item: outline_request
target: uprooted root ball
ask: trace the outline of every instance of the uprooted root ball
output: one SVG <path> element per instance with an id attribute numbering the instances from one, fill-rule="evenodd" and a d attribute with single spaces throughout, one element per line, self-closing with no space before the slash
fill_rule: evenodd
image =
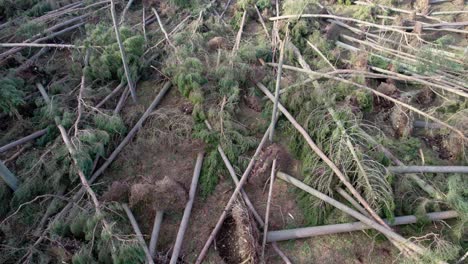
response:
<path id="1" fill-rule="evenodd" d="M 130 190 L 130 186 L 126 183 L 118 181 L 114 181 L 109 188 L 102 196 L 102 200 L 105 201 L 111 201 L 124 203 L 128 202 L 128 199 Z"/>
<path id="2" fill-rule="evenodd" d="M 232 208 L 230 213 L 225 220 L 217 237 L 217 244 L 220 255 L 227 264 L 234 264 L 243 263 L 250 264 L 259 263 L 258 251 L 259 247 L 258 240 L 259 232 L 250 213 L 242 202 L 238 200 Z"/>
<path id="3" fill-rule="evenodd" d="M 154 184 L 136 184 L 131 187 L 130 200 L 130 204 L 132 207 L 141 204 L 151 204 L 155 210 L 178 210 L 184 208 L 188 199 L 188 195 L 186 190 L 181 184 L 166 176 L 163 180 L 158 181 Z"/>
<path id="4" fill-rule="evenodd" d="M 263 185 L 270 175 L 272 163 L 274 159 L 277 159 L 277 163 L 276 170 L 287 171 L 290 167 L 292 160 L 287 152 L 284 147 L 277 143 L 271 145 L 266 148 L 260 153 L 259 157 L 252 170 L 250 179 L 252 183 L 261 186 Z"/>

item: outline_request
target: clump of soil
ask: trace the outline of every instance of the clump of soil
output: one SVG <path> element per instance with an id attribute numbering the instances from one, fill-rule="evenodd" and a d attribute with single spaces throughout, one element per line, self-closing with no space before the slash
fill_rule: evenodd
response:
<path id="1" fill-rule="evenodd" d="M 423 105 L 427 105 L 431 103 L 436 99 L 436 95 L 432 90 L 428 88 L 423 88 L 415 97 L 415 101 L 419 104 Z"/>
<path id="2" fill-rule="evenodd" d="M 242 202 L 238 201 L 233 207 L 230 213 L 225 220 L 216 238 L 219 254 L 227 264 L 250 263 L 254 264 L 259 262 L 258 252 L 259 246 L 258 242 L 259 232 L 250 213 Z"/>
<path id="3" fill-rule="evenodd" d="M 391 124 L 394 131 L 394 136 L 397 138 L 406 137 L 410 136 L 411 133 L 413 129 L 413 123 L 414 119 L 413 115 L 411 111 L 398 105 L 396 105 L 391 109 L 390 118 Z"/>
<path id="4" fill-rule="evenodd" d="M 253 110 L 257 112 L 261 112 L 262 110 L 262 106 L 260 98 L 257 97 L 257 96 L 251 95 L 253 96 L 244 96 L 244 99 L 246 106 Z"/>
<path id="5" fill-rule="evenodd" d="M 287 171 L 290 167 L 292 160 L 288 153 L 282 145 L 275 143 L 262 150 L 260 154 L 257 161 L 253 167 L 250 179 L 251 182 L 256 185 L 263 185 L 265 181 L 269 178 L 271 172 L 271 168 L 273 160 L 277 158 L 276 170 Z"/>
<path id="6" fill-rule="evenodd" d="M 335 41 L 338 40 L 339 37 L 341 33 L 341 29 L 340 26 L 333 22 L 325 27 L 325 36 L 327 40 Z"/>
<path id="7" fill-rule="evenodd" d="M 459 135 L 455 133 L 450 133 L 450 134 L 444 137 L 443 138 L 441 143 L 443 152 L 440 153 L 440 157 L 446 159 L 455 160 L 459 158 L 463 155 L 464 149 L 464 143 L 463 139 L 461 139 Z"/>
<path id="8" fill-rule="evenodd" d="M 179 210 L 184 208 L 188 199 L 188 195 L 186 190 L 181 184 L 166 176 L 163 180 L 158 181 L 154 184 L 136 184 L 131 187 L 130 200 L 130 204 L 132 207 L 140 204 L 145 205 L 151 204 L 154 210 Z"/>
<path id="9" fill-rule="evenodd" d="M 111 201 L 123 203 L 127 203 L 130 191 L 130 187 L 129 184 L 119 181 L 114 181 L 108 189 L 102 196 L 102 200 L 104 201 L 111 202 Z"/>
<path id="10" fill-rule="evenodd" d="M 209 49 L 210 50 L 227 49 L 229 46 L 228 42 L 226 38 L 217 36 L 218 37 L 214 37 L 207 42 L 207 45 Z"/>

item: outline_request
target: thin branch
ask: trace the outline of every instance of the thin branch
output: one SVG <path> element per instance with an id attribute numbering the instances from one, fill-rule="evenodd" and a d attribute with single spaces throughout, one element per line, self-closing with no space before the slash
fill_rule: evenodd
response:
<path id="1" fill-rule="evenodd" d="M 126 14 L 131 6 L 134 0 L 129 0 L 127 4 L 122 12 L 119 23 L 118 25 L 120 26 L 124 23 Z"/>
<path id="2" fill-rule="evenodd" d="M 156 17 L 159 25 L 164 35 L 166 40 L 170 46 L 174 49 L 175 53 L 177 50 L 177 49 L 174 45 L 169 38 L 169 37 L 164 27 L 157 11 L 155 8 L 152 8 L 152 10 Z"/>

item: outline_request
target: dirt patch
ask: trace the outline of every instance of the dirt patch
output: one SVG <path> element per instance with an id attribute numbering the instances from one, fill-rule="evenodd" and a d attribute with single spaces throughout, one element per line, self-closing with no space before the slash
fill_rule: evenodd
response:
<path id="1" fill-rule="evenodd" d="M 230 213 L 224 222 L 217 236 L 217 244 L 220 255 L 227 264 L 248 263 L 258 263 L 258 250 L 259 246 L 258 241 L 259 232 L 254 224 L 254 220 L 243 203 L 238 201 L 234 206 Z"/>
<path id="2" fill-rule="evenodd" d="M 163 180 L 158 181 L 154 184 L 136 184 L 131 187 L 130 200 L 130 204 L 132 207 L 136 206 L 140 204 L 148 205 L 152 205 L 154 210 L 182 210 L 185 206 L 188 199 L 188 193 L 181 184 L 166 176 Z"/>

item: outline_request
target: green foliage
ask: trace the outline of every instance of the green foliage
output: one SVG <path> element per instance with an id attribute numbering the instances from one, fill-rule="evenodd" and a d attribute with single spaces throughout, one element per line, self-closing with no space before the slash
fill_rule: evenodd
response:
<path id="1" fill-rule="evenodd" d="M 127 130 L 125 125 L 122 119 L 117 115 L 112 115 L 110 116 L 103 113 L 99 113 L 93 116 L 96 128 L 105 131 L 110 135 L 119 134 L 119 135 L 123 135 L 126 131 Z"/>
<path id="2" fill-rule="evenodd" d="M 233 17 L 230 22 L 231 27 L 232 25 L 233 30 L 239 30 L 243 15 L 243 12 L 237 11 L 236 11 Z"/>
<path id="3" fill-rule="evenodd" d="M 452 175 L 448 180 L 447 184 L 448 186 L 447 201 L 459 214 L 459 222 L 454 227 L 452 231 L 456 238 L 461 239 L 461 236 L 466 233 L 468 226 L 468 179 L 459 175 Z"/>
<path id="4" fill-rule="evenodd" d="M 373 107 L 373 96 L 372 92 L 367 91 L 363 90 L 354 90 L 353 93 L 357 100 L 357 102 L 361 110 L 365 112 L 371 112 Z"/>
<path id="5" fill-rule="evenodd" d="M 254 4 L 254 0 L 240 0 L 238 1 L 237 2 L 237 7 L 242 8 L 240 9 L 245 10 L 250 7 Z"/>
<path id="6" fill-rule="evenodd" d="M 266 9 L 270 7 L 271 7 L 271 1 L 269 0 L 257 0 L 256 3 L 257 7 L 261 10 Z"/>
<path id="7" fill-rule="evenodd" d="M 92 254 L 92 250 L 86 247 L 85 247 L 73 255 L 72 259 L 72 263 L 75 264 L 90 264 L 97 263 L 95 259 L 93 258 Z"/>
<path id="8" fill-rule="evenodd" d="M 42 22 L 38 22 L 33 21 L 29 22 L 21 24 L 16 32 L 16 34 L 20 36 L 25 38 L 29 38 L 37 34 L 42 32 L 46 29 L 46 25 Z"/>
<path id="9" fill-rule="evenodd" d="M 24 80 L 19 78 L 13 77 L 5 77 L 0 80 L 0 111 L 4 113 L 11 114 L 16 112 L 18 106 L 24 104 L 23 98 L 24 94 L 22 90 L 24 86 Z"/>
<path id="10" fill-rule="evenodd" d="M 369 65 L 371 65 L 380 68 L 384 69 L 388 69 L 388 66 L 391 64 L 386 60 L 382 58 L 382 57 L 371 54 L 369 57 L 368 61 Z"/>
<path id="11" fill-rule="evenodd" d="M 304 13 L 309 8 L 314 6 L 317 2 L 316 0 L 284 0 L 282 7 L 284 16 L 285 15 L 300 15 Z"/>
<path id="12" fill-rule="evenodd" d="M 359 20 L 368 21 L 374 22 L 375 20 L 374 15 L 375 11 L 375 7 L 371 6 L 360 6 L 358 7 L 357 7 L 355 12 L 352 13 L 352 17 Z M 346 4 L 348 5 L 348 1 L 350 0 L 346 0 Z"/>
<path id="13" fill-rule="evenodd" d="M 427 46 L 423 46 L 423 47 L 419 49 L 416 55 L 418 63 L 417 61 L 416 69 L 417 73 L 429 75 L 435 72 L 440 69 L 447 69 L 453 72 L 460 72 L 464 70 L 463 65 L 453 61 L 446 58 L 446 56 L 442 50 L 435 49 Z M 444 43 L 444 39 L 439 42 Z"/>
<path id="14" fill-rule="evenodd" d="M 144 251 L 139 245 L 135 244 L 129 244 L 125 245 L 121 245 L 118 249 L 116 253 L 117 253 L 115 259 L 113 260 L 115 264 L 125 264 L 136 263 L 134 264 L 141 263 L 145 263 L 146 259 L 146 257 Z"/>
<path id="15" fill-rule="evenodd" d="M 85 68 L 85 72 L 91 79 L 103 82 L 114 80 L 126 81 L 120 50 L 117 42 L 113 28 L 102 24 L 97 24 L 99 25 L 87 27 L 88 37 L 84 40 L 84 44 L 88 46 L 97 46 L 101 47 L 91 53 L 89 61 L 89 66 Z M 124 27 L 120 28 L 121 38 L 127 58 L 127 62 L 129 66 L 132 77 L 135 78 L 141 69 L 140 64 L 140 58 L 144 52 L 144 37 L 139 33 Z"/>
<path id="16" fill-rule="evenodd" d="M 179 7 L 187 7 L 191 6 L 191 1 L 189 0 L 170 0 L 170 3 Z"/>
<path id="17" fill-rule="evenodd" d="M 347 5 L 348 6 L 352 5 L 352 2 L 349 0 L 338 0 L 338 4 L 343 5 Z"/>
<path id="18" fill-rule="evenodd" d="M 12 192 L 10 188 L 3 182 L 5 181 L 1 181 L 0 184 L 0 217 L 4 217 L 8 212 L 10 208 L 10 204 L 9 202 L 11 198 L 12 194 Z"/>
<path id="19" fill-rule="evenodd" d="M 43 15 L 46 12 L 51 10 L 51 5 L 50 7 L 49 1 L 35 0 L 0 0 L 0 16 L 4 16 L 8 18 L 14 18 L 12 17 L 23 15 L 28 16 L 32 16 L 34 17 Z"/>
<path id="20" fill-rule="evenodd" d="M 62 221 L 55 221 L 51 227 L 51 233 L 60 237 L 65 237 L 71 234 L 70 225 Z"/>

